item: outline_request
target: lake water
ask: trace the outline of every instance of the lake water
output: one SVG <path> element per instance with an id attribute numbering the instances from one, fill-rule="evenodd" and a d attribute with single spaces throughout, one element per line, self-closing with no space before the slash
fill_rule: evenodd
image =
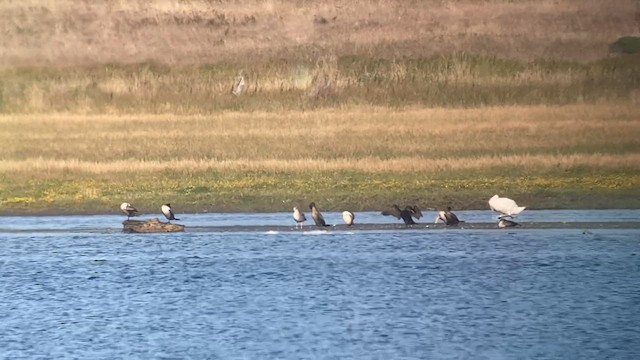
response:
<path id="1" fill-rule="evenodd" d="M 640 359 L 640 229 L 454 229 L 383 231 L 330 231 L 238 232 L 201 231 L 167 234 L 121 234 L 122 216 L 0 217 L 0 359 L 394 359 Z M 294 225 L 289 213 L 265 214 L 184 214 L 180 222 L 188 226 Z M 525 211 L 521 221 L 640 221 L 640 211 Z M 495 222 L 495 215 L 485 211 L 459 211 L 460 219 L 477 222 Z M 397 222 L 375 212 L 355 215 L 363 223 Z M 339 213 L 324 213 L 328 222 L 340 222 Z M 436 215 L 424 212 L 429 222 Z"/>

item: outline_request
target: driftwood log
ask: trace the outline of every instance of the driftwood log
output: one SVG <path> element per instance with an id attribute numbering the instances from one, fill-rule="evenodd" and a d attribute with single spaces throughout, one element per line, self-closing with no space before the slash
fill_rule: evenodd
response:
<path id="1" fill-rule="evenodd" d="M 184 231 L 185 227 L 184 225 L 171 223 L 167 222 L 161 222 L 158 218 L 154 218 L 149 220 L 125 220 L 123 223 L 123 232 L 134 233 L 150 233 L 173 232 L 180 232 Z"/>

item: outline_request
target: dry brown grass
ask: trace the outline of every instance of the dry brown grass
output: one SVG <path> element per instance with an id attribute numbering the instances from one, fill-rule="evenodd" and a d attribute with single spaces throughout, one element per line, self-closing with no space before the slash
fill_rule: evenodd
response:
<path id="1" fill-rule="evenodd" d="M 331 107 L 339 109 L 367 104 L 384 107 L 403 108 L 416 106 L 431 107 L 484 107 L 488 106 L 594 104 L 627 102 L 640 103 L 640 63 L 633 57 L 612 58 L 584 64 L 576 62 L 559 62 L 550 60 L 527 62 L 477 55 L 458 54 L 426 58 L 384 60 L 376 57 L 345 56 L 340 58 L 328 56 L 319 61 L 270 61 L 245 67 L 249 84 L 247 93 L 240 97 L 230 94 L 230 88 L 241 65 L 225 63 L 213 65 L 174 67 L 148 63 L 129 65 L 112 65 L 75 68 L 33 68 L 0 70 L 0 113 L 64 113 L 123 114 L 127 113 L 216 114 L 222 111 L 264 111 L 277 112 Z"/>
<path id="2" fill-rule="evenodd" d="M 440 158 L 435 159 L 416 156 L 385 159 L 375 157 L 327 159 L 315 159 L 311 158 L 287 160 L 272 159 L 260 160 L 202 160 L 188 159 L 164 161 L 120 160 L 101 162 L 91 162 L 74 159 L 66 160 L 38 158 L 29 158 L 22 160 L 0 160 L 0 171 L 27 173 L 45 175 L 50 173 L 57 174 L 68 172 L 96 174 L 100 175 L 130 173 L 140 174 L 167 171 L 177 171 L 183 173 L 212 171 L 271 171 L 295 173 L 313 171 L 358 171 L 371 173 L 386 172 L 395 172 L 420 173 L 430 175 L 443 171 L 490 170 L 494 168 L 534 168 L 540 171 L 563 169 L 588 168 L 603 170 L 635 169 L 640 162 L 640 152 L 630 154 L 580 154 L 558 155 L 551 154 L 539 155 L 486 155 L 474 157 Z"/>
<path id="3" fill-rule="evenodd" d="M 466 109 L 421 108 L 398 110 L 370 107 L 329 110 L 274 112 L 227 112 L 204 116 L 154 115 L 0 114 L 0 137 L 3 147 L 0 159 L 0 213 L 75 212 L 115 212 L 122 200 L 155 209 L 159 200 L 179 204 L 183 211 L 224 211 L 289 210 L 292 204 L 318 200 L 327 209 L 379 209 L 382 204 L 414 202 L 430 207 L 486 208 L 487 194 L 498 193 L 521 199 L 533 208 L 585 208 L 638 207 L 640 183 L 640 108 L 633 104 L 509 107 Z"/>
<path id="4" fill-rule="evenodd" d="M 231 61 L 243 63 L 252 62 L 259 58 L 294 58 L 315 59 L 324 54 L 347 55 L 372 55 L 389 58 L 423 56 L 464 52 L 528 60 L 540 58 L 579 60 L 593 60 L 607 55 L 607 45 L 622 35 L 638 35 L 640 29 L 636 19 L 640 10 L 635 0 L 600 1 L 596 0 L 525 0 L 516 2 L 495 0 L 429 1 L 347 1 L 335 0 L 318 2 L 281 0 L 222 2 L 164 0 L 158 1 L 26 0 L 0 2 L 0 66 L 74 66 L 117 62 L 132 63 L 153 61 L 170 64 L 195 64 Z"/>
<path id="5" fill-rule="evenodd" d="M 441 171 L 477 170 L 495 167 L 543 169 L 587 168 L 634 169 L 640 161 L 640 111 L 636 105 L 621 105 L 548 107 L 544 106 L 467 109 L 410 109 L 402 111 L 366 107 L 348 110 L 321 110 L 305 112 L 267 113 L 225 113 L 209 116 L 139 115 L 0 115 L 2 151 L 0 155 L 0 171 L 34 173 L 64 170 L 94 173 L 149 172 L 165 170 L 192 171 L 215 170 L 268 170 L 275 171 L 356 170 L 368 172 L 400 171 L 434 173 Z"/>

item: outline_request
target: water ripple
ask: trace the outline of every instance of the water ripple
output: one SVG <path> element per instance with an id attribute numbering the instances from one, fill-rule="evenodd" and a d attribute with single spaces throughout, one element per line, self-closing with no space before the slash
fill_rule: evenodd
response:
<path id="1" fill-rule="evenodd" d="M 640 288 L 636 285 L 640 272 L 640 233 L 636 230 L 592 230 L 588 235 L 579 230 L 523 230 L 513 233 L 499 231 L 330 233 L 310 236 L 300 233 L 261 233 L 99 234 L 4 234 L 0 246 L 0 310 L 0 358 L 118 358 L 267 359 L 419 359 L 608 358 L 631 359 L 640 356 Z"/>

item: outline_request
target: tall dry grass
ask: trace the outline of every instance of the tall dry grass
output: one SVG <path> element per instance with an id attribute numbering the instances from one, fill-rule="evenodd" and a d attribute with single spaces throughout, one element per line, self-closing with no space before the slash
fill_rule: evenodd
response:
<path id="1" fill-rule="evenodd" d="M 495 193 L 507 194 L 532 208 L 600 208 L 640 206 L 640 109 L 632 104 L 606 104 L 600 105 L 487 107 L 474 109 L 414 108 L 399 110 L 377 107 L 279 112 L 223 112 L 211 115 L 154 115 L 0 114 L 0 140 L 3 144 L 0 163 L 0 213 L 74 212 L 116 212 L 122 200 L 134 203 L 146 212 L 157 212 L 158 202 L 171 202 L 184 211 L 290 210 L 293 205 L 317 201 L 326 209 L 378 209 L 391 203 L 418 203 L 425 207 L 486 208 L 487 197 Z"/>
<path id="2" fill-rule="evenodd" d="M 605 169 L 638 169 L 640 150 L 640 109 L 633 105 L 577 105 L 562 107 L 507 107 L 472 109 L 409 109 L 402 111 L 366 107 L 349 110 L 324 110 L 277 113 L 247 113 L 229 112 L 206 116 L 144 115 L 0 115 L 0 141 L 4 144 L 0 156 L 0 171 L 27 173 L 37 177 L 44 173 L 64 170 L 99 174 L 153 172 L 168 170 L 184 172 L 239 170 L 292 171 L 330 170 L 376 172 L 418 172 L 432 175 L 438 172 L 502 168 L 553 169 L 584 168 Z"/>
<path id="3" fill-rule="evenodd" d="M 575 153 L 567 155 L 546 154 L 542 155 L 485 155 L 466 157 L 436 158 L 435 159 L 419 156 L 384 159 L 377 157 L 322 159 L 311 158 L 286 160 L 280 159 L 252 160 L 248 159 L 234 160 L 201 160 L 189 159 L 162 161 L 154 160 L 118 160 L 102 162 L 72 159 L 66 160 L 39 158 L 29 158 L 22 160 L 0 160 L 0 169 L 7 172 L 29 174 L 45 177 L 50 174 L 60 174 L 65 172 L 101 175 L 108 175 L 128 173 L 140 174 L 173 171 L 180 173 L 200 173 L 208 171 L 260 171 L 301 173 L 313 171 L 352 171 L 370 173 L 392 172 L 401 173 L 421 173 L 428 176 L 441 172 L 468 171 L 490 171 L 494 169 L 527 168 L 545 172 L 558 169 L 595 168 L 600 171 L 615 170 L 636 170 L 640 161 L 640 153 L 620 154 L 580 154 Z"/>
<path id="4" fill-rule="evenodd" d="M 464 107 L 528 105 L 546 104 L 550 105 L 614 103 L 640 103 L 640 61 L 633 57 L 614 58 L 583 64 L 573 62 L 543 61 L 527 62 L 464 54 L 457 55 L 387 60 L 375 57 L 325 56 L 316 61 L 297 62 L 281 61 L 258 62 L 245 67 L 228 63 L 198 66 L 172 67 L 150 63 L 131 65 L 111 65 L 66 69 L 32 68 L 0 70 L 0 112 L 11 113 L 63 112 L 120 114 L 135 113 L 212 114 L 222 111 L 274 111 L 305 110 L 327 107 L 340 108 L 367 105 L 385 106 L 397 108 L 417 106 L 436 107 Z M 230 94 L 231 85 L 240 69 L 247 73 L 248 91 L 239 97 Z"/>
<path id="5" fill-rule="evenodd" d="M 339 0 L 322 1 L 248 0 L 225 2 L 166 0 L 152 1 L 26 0 L 0 2 L 0 66 L 81 66 L 110 63 L 136 63 L 150 61 L 168 64 L 205 64 L 223 61 L 247 64 L 261 58 L 308 60 L 317 58 L 319 53 L 329 52 L 338 55 L 376 56 L 389 59 L 401 57 L 426 57 L 464 52 L 524 60 L 545 58 L 565 60 L 591 61 L 607 56 L 607 45 L 622 35 L 637 35 L 640 31 L 638 20 L 640 10 L 635 0 L 600 1 L 596 0 L 534 0 L 512 1 L 502 0 L 390 1 L 368 0 L 347 1 Z"/>

